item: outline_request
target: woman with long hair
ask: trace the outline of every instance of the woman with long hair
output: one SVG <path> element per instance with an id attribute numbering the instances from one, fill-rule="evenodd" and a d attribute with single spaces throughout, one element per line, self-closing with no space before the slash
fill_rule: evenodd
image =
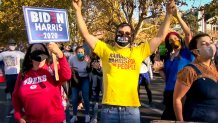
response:
<path id="1" fill-rule="evenodd" d="M 12 102 L 15 110 L 14 114 L 15 118 L 20 122 L 18 123 L 24 123 L 28 122 L 33 123 L 60 123 L 65 121 L 65 115 L 64 108 L 62 104 L 61 91 L 60 91 L 62 83 L 70 79 L 71 77 L 71 70 L 69 65 L 65 57 L 62 52 L 59 48 L 57 44 L 53 43 L 49 43 L 47 47 L 43 44 L 31 44 L 28 48 L 23 62 L 22 69 L 18 76 L 12 98 Z M 51 64 L 49 51 L 57 56 L 59 62 L 58 67 L 59 81 L 55 80 L 54 72 L 54 68 L 53 64 Z"/>
<path id="2" fill-rule="evenodd" d="M 194 59 L 194 57 L 190 50 L 189 51 L 188 46 L 192 36 L 190 29 L 181 17 L 177 11 L 177 10 L 176 6 L 173 10 L 174 10 L 173 15 L 178 21 L 181 26 L 183 31 L 185 35 L 185 37 L 183 38 L 176 32 L 172 32 L 168 33 L 165 39 L 165 43 L 167 51 L 164 59 L 164 63 L 161 63 L 162 67 L 160 67 L 162 71 L 160 73 L 162 72 L 164 74 L 161 74 L 165 80 L 164 99 L 165 108 L 163 113 L 161 117 L 162 120 L 176 120 L 175 114 L 173 108 L 173 96 L 174 88 L 176 81 L 177 73 L 188 64 L 192 62 Z M 156 66 L 155 62 L 154 64 L 154 68 Z M 158 61 L 161 62 L 163 61 Z"/>

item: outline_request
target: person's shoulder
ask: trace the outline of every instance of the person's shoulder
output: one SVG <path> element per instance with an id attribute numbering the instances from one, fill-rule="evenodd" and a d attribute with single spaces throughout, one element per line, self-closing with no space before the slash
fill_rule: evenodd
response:
<path id="1" fill-rule="evenodd" d="M 182 83 L 190 87 L 194 81 L 195 79 L 196 81 L 197 75 L 194 69 L 190 66 L 185 66 L 183 69 L 178 72 L 177 77 L 177 81 Z"/>
<path id="2" fill-rule="evenodd" d="M 185 46 L 181 48 L 180 52 L 184 52 L 191 53 L 191 50 L 187 47 Z"/>
<path id="3" fill-rule="evenodd" d="M 63 52 L 66 57 L 70 57 L 72 53 L 68 51 L 65 51 Z"/>
<path id="4" fill-rule="evenodd" d="M 5 51 L 4 51 L 0 54 L 4 55 L 8 55 L 14 53 L 12 52 L 7 50 Z"/>
<path id="5" fill-rule="evenodd" d="M 182 71 L 182 74 L 187 74 L 185 75 L 190 74 L 188 75 L 192 74 L 190 75 L 196 75 L 197 74 L 194 68 L 192 67 L 195 66 L 197 67 L 196 64 L 192 63 L 193 64 L 188 64 L 179 72 L 181 73 Z"/>
<path id="6" fill-rule="evenodd" d="M 11 51 L 8 50 L 6 50 L 0 53 L 6 53 Z"/>
<path id="7" fill-rule="evenodd" d="M 71 53 L 69 57 L 70 60 L 72 58 L 76 55 L 72 53 Z"/>
<path id="8" fill-rule="evenodd" d="M 101 46 L 102 48 L 102 46 L 106 47 L 110 47 L 111 45 L 108 43 L 101 40 L 98 40 L 96 44 Z"/>
<path id="9" fill-rule="evenodd" d="M 10 53 L 8 54 L 12 54 L 14 56 L 24 56 L 26 54 L 18 50 L 13 50 L 15 51 L 9 51 Z"/>
<path id="10" fill-rule="evenodd" d="M 16 52 L 22 54 L 26 54 L 24 52 L 20 51 L 16 51 Z"/>
<path id="11" fill-rule="evenodd" d="M 180 51 L 180 55 L 185 58 L 190 59 L 188 60 L 193 61 L 195 57 L 194 56 L 194 55 L 190 49 L 186 47 L 182 48 Z"/>
<path id="12" fill-rule="evenodd" d="M 149 41 L 145 41 L 145 42 L 137 46 L 131 48 L 134 50 L 141 50 L 139 51 L 143 50 L 146 50 L 147 52 L 150 48 L 150 46 L 148 42 Z"/>
<path id="13" fill-rule="evenodd" d="M 75 60 L 76 56 L 77 55 L 71 55 L 69 58 L 69 60 Z"/>

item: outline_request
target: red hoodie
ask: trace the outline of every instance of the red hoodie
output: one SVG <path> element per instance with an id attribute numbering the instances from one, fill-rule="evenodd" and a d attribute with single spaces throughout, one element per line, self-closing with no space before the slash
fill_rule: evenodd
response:
<path id="1" fill-rule="evenodd" d="M 65 57 L 59 59 L 58 74 L 59 72 L 59 81 L 57 82 L 56 83 L 54 75 L 52 75 L 52 72 L 49 72 L 50 67 L 46 64 L 42 67 L 37 70 L 29 70 L 25 75 L 23 79 L 21 79 L 21 75 L 18 76 L 12 98 L 12 102 L 15 110 L 14 115 L 17 120 L 20 120 L 24 114 L 26 117 L 26 121 L 30 123 L 60 123 L 64 121 L 65 119 L 64 106 L 63 108 L 60 92 L 60 85 L 71 78 L 71 70 L 69 65 Z M 22 109 L 24 109 L 25 113 L 22 112 Z"/>

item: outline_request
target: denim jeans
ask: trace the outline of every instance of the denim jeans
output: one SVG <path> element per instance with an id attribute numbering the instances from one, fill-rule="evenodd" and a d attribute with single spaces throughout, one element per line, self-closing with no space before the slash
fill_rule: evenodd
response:
<path id="1" fill-rule="evenodd" d="M 85 110 L 85 114 L 89 114 L 89 104 L 90 106 L 89 97 L 89 84 L 90 82 L 88 77 L 81 77 L 81 80 L 80 78 L 81 85 L 76 87 L 73 87 L 72 89 L 72 93 L 71 97 L 72 95 L 73 110 L 73 115 L 77 115 L 77 111 L 78 103 L 79 93 L 81 89 L 82 91 L 82 96 L 84 103 Z"/>
<path id="2" fill-rule="evenodd" d="M 102 105 L 101 116 L 101 123 L 140 123 L 140 112 L 138 107 L 132 107 L 116 106 L 106 105 Z"/>

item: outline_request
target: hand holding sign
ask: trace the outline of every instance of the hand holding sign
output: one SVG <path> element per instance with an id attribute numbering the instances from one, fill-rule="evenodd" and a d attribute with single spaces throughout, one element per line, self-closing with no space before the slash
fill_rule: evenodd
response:
<path id="1" fill-rule="evenodd" d="M 59 48 L 57 44 L 53 42 L 49 43 L 47 47 L 48 47 L 49 50 L 52 54 L 53 62 L 54 66 L 55 76 L 56 81 L 60 80 L 59 79 L 58 71 L 57 62 L 56 55 L 58 58 L 62 58 L 64 54 L 63 53 Z"/>
<path id="2" fill-rule="evenodd" d="M 52 42 L 50 42 L 47 47 L 48 47 L 48 48 L 50 52 L 55 54 L 58 58 L 62 58 L 63 57 L 63 53 L 60 49 L 56 43 Z"/>

